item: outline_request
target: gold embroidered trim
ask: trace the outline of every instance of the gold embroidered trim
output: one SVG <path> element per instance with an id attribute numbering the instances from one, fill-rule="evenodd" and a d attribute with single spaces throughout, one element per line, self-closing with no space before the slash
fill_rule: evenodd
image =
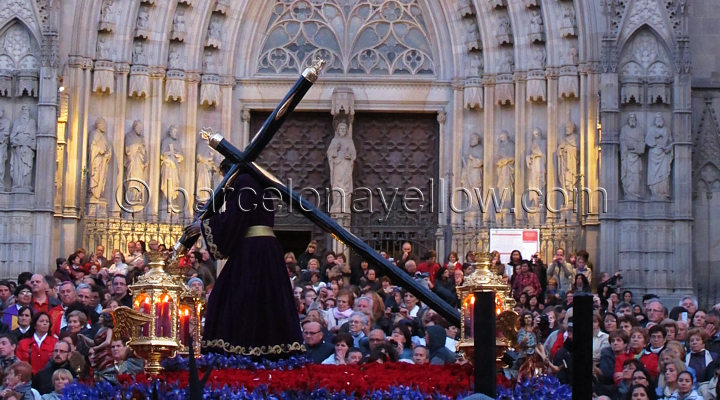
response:
<path id="1" fill-rule="evenodd" d="M 290 344 L 286 344 L 267 346 L 254 347 L 234 346 L 230 343 L 226 342 L 222 339 L 214 339 L 216 340 L 202 341 L 202 346 L 205 347 L 219 348 L 228 353 L 239 354 L 245 356 L 259 356 L 271 354 L 279 354 L 295 352 L 305 352 L 306 350 L 305 346 L 299 342 L 295 342 Z"/>
<path id="2" fill-rule="evenodd" d="M 203 220 L 202 224 L 205 235 L 205 239 L 209 249 L 214 258 L 218 260 L 226 258 L 223 254 L 219 252 L 217 246 L 214 242 L 213 235 L 209 224 L 209 220 Z"/>

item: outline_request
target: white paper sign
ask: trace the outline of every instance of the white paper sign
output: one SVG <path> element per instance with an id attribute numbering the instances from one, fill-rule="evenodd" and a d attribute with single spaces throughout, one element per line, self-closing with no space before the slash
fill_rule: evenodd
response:
<path id="1" fill-rule="evenodd" d="M 518 250 L 521 252 L 523 259 L 530 259 L 533 254 L 539 251 L 539 229 L 490 229 L 490 251 L 497 250 L 500 254 L 502 263 L 508 263 L 510 259 L 510 255 L 513 250 Z"/>

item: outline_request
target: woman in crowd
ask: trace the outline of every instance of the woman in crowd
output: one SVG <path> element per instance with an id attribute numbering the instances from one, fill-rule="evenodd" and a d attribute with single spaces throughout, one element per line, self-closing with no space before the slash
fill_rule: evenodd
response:
<path id="1" fill-rule="evenodd" d="M 614 313 L 610 312 L 606 312 L 604 316 L 603 324 L 604 326 L 604 331 L 609 334 L 610 333 L 618 329 L 617 318 L 617 317 Z"/>
<path id="2" fill-rule="evenodd" d="M 507 265 L 508 269 L 512 268 L 512 273 L 507 276 L 512 287 L 514 284 L 515 278 L 517 273 L 519 272 L 520 266 L 523 261 L 521 253 L 519 250 L 513 250 L 510 256 L 510 260 Z"/>
<path id="3" fill-rule="evenodd" d="M 631 358 L 624 361 L 621 368 L 621 378 L 617 385 L 615 389 L 615 396 L 613 396 L 615 399 L 620 400 L 626 398 L 627 396 L 631 396 L 631 389 L 633 385 L 632 378 L 635 371 L 642 368 L 642 364 L 637 360 Z"/>
<path id="4" fill-rule="evenodd" d="M 627 396 L 627 400 L 655 400 L 653 394 L 649 388 L 645 386 L 641 385 L 633 385 L 630 389 Z"/>
<path id="5" fill-rule="evenodd" d="M 128 270 L 128 266 L 125 262 L 125 258 L 122 252 L 118 250 L 114 250 L 112 262 L 108 269 L 109 276 L 113 276 L 117 274 L 127 275 Z"/>
<path id="6" fill-rule="evenodd" d="M 706 319 L 707 315 L 705 311 L 701 309 L 698 309 L 692 316 L 691 322 L 690 325 L 691 328 L 697 328 L 702 329 L 705 327 L 706 323 Z"/>
<path id="7" fill-rule="evenodd" d="M 340 332 L 331 340 L 334 346 L 334 353 L 324 360 L 321 364 L 330 365 L 346 365 L 346 358 L 348 350 L 353 346 L 353 340 L 352 336 L 348 333 Z"/>
<path id="8" fill-rule="evenodd" d="M 650 400 L 655 400 L 657 396 L 656 395 L 656 386 L 654 381 L 646 369 L 642 368 L 636 370 L 633 374 L 632 381 L 633 386 L 640 385 L 648 389 L 646 394 Z"/>
<path id="9" fill-rule="evenodd" d="M 410 321 L 402 320 L 395 324 L 393 328 L 391 338 L 396 343 L 399 360 L 412 360 L 413 356 L 412 342 L 411 339 L 412 335 L 410 325 L 411 325 Z"/>
<path id="10" fill-rule="evenodd" d="M 639 325 L 644 325 L 647 320 L 647 316 L 639 305 L 635 305 L 634 307 L 633 305 L 633 315 L 637 321 Z"/>
<path id="11" fill-rule="evenodd" d="M 57 340 L 56 338 L 49 334 L 51 327 L 51 323 L 49 315 L 44 312 L 40 312 L 33 315 L 31 324 L 33 332 L 32 336 L 24 339 L 19 342 L 17 347 L 16 354 L 19 360 L 30 363 L 32 367 L 32 373 L 36 374 L 48 364 Z"/>
<path id="12" fill-rule="evenodd" d="M 529 297 L 527 293 L 526 292 L 522 292 L 518 297 L 516 307 L 520 307 L 524 310 L 528 310 L 529 308 Z"/>
<path id="13" fill-rule="evenodd" d="M 54 371 L 52 375 L 52 381 L 54 389 L 54 392 L 49 393 L 42 396 L 42 400 L 58 400 L 63 399 L 62 392 L 65 387 L 73 382 L 73 377 L 70 371 L 63 368 L 61 368 Z"/>
<path id="14" fill-rule="evenodd" d="M 662 374 L 663 379 L 658 382 L 658 394 L 662 396 L 666 399 L 668 399 L 674 394 L 678 387 L 678 377 L 680 373 L 687 370 L 685 363 L 678 359 L 672 358 L 664 367 Z"/>
<path id="15" fill-rule="evenodd" d="M 462 265 L 459 261 L 457 252 L 455 251 L 451 251 L 448 256 L 448 260 L 444 265 L 445 268 L 451 271 L 453 271 L 456 269 L 462 269 Z"/>
<path id="16" fill-rule="evenodd" d="M 537 344 L 537 338 L 533 329 L 533 318 L 532 313 L 526 311 L 521 315 L 520 322 L 520 327 L 517 338 L 518 347 L 520 351 L 516 363 L 517 368 L 524 363 L 528 357 L 532 356 L 535 352 L 535 348 Z"/>
<path id="17" fill-rule="evenodd" d="M 17 328 L 12 331 L 12 332 L 16 337 L 18 341 L 32 336 L 33 332 L 31 328 L 32 317 L 33 315 L 32 309 L 28 306 L 23 306 L 18 310 L 17 319 Z"/>
<path id="18" fill-rule="evenodd" d="M 544 307 L 543 303 L 539 300 L 538 295 L 534 295 L 529 297 L 528 304 L 528 310 L 532 312 L 537 312 L 539 313 L 543 311 Z"/>
<path id="19" fill-rule="evenodd" d="M 307 265 L 310 259 L 313 258 L 317 259 L 317 255 L 316 253 L 317 247 L 317 243 L 315 240 L 311 240 L 307 246 L 306 250 L 298 257 L 297 261 L 297 265 L 303 270 L 307 269 Z"/>
<path id="20" fill-rule="evenodd" d="M 516 300 L 519 300 L 521 293 L 527 292 L 531 295 L 539 294 L 541 290 L 540 284 L 537 275 L 531 271 L 527 261 L 522 261 L 520 267 L 519 272 L 513 274 L 512 284 L 513 296 Z"/>
<path id="21" fill-rule="evenodd" d="M 575 278 L 573 289 L 573 293 L 590 293 L 591 291 L 590 285 L 588 280 L 586 276 L 582 274 L 578 273 Z"/>
<path id="22" fill-rule="evenodd" d="M 693 328 L 688 331 L 689 351 L 684 360 L 687 366 L 688 366 L 694 370 L 698 382 L 708 381 L 710 377 L 706 377 L 706 372 L 708 365 L 714 361 L 717 356 L 716 354 L 712 353 L 705 348 L 705 333 L 699 328 Z"/>
<path id="23" fill-rule="evenodd" d="M 75 310 L 70 312 L 67 316 L 67 326 L 63 329 L 72 334 L 77 334 L 81 332 L 85 328 L 87 324 L 87 315 L 79 310 Z"/>
<path id="24" fill-rule="evenodd" d="M 678 373 L 677 384 L 677 389 L 675 393 L 671 397 L 672 400 L 704 400 L 694 388 L 693 375 L 688 371 L 683 371 Z"/>
<path id="25" fill-rule="evenodd" d="M 654 377 L 658 375 L 658 358 L 657 354 L 645 351 L 645 347 L 648 341 L 648 335 L 644 328 L 635 327 L 631 331 L 629 338 L 628 352 L 625 354 L 629 358 L 634 358 L 639 360 L 651 374 Z M 619 364 L 616 360 L 616 366 L 615 373 L 622 371 Z"/>
<path id="26" fill-rule="evenodd" d="M 605 333 L 602 325 L 602 319 L 598 313 L 593 313 L 593 360 L 594 364 L 598 364 L 600 359 L 601 351 L 604 348 L 609 347 L 609 335 Z"/>
<path id="27" fill-rule="evenodd" d="M 351 315 L 353 313 L 354 297 L 353 293 L 348 289 L 341 289 L 336 298 L 337 307 L 325 312 L 328 329 L 335 332 L 345 323 L 348 322 Z"/>

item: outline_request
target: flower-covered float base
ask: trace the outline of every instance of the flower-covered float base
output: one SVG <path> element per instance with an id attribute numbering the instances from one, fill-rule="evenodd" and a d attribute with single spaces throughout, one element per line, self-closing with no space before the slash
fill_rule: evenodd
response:
<path id="1" fill-rule="evenodd" d="M 464 397 L 472 393 L 473 370 L 470 365 L 420 366 L 405 363 L 367 364 L 359 366 L 342 366 L 309 364 L 303 358 L 293 358 L 276 362 L 267 361 L 255 362 L 245 357 L 226 357 L 212 354 L 196 359 L 200 374 L 211 364 L 212 370 L 203 394 L 203 399 L 422 399 L 452 399 Z M 178 400 L 187 398 L 188 378 L 188 359 L 180 357 L 164 361 L 165 370 L 157 380 L 143 374 L 119 377 L 120 384 L 114 386 L 107 382 L 95 382 L 75 383 L 64 388 L 63 399 L 145 399 L 150 398 Z M 498 380 L 498 399 L 571 399 L 569 386 L 560 385 L 554 378 L 542 377 L 514 385 L 508 381 Z"/>

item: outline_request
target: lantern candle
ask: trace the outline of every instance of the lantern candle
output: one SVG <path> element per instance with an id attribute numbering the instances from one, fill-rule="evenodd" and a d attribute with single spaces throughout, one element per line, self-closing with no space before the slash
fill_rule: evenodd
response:
<path id="1" fill-rule="evenodd" d="M 155 332 L 155 336 L 164 337 L 171 335 L 170 324 L 171 324 L 170 307 L 172 300 L 167 294 L 163 294 L 158 298 L 158 302 L 155 304 L 156 326 Z"/>
<path id="2" fill-rule="evenodd" d="M 190 310 L 186 307 L 182 307 L 179 311 L 179 323 L 180 341 L 184 346 L 188 347 L 192 339 L 190 333 Z"/>
<path id="3" fill-rule="evenodd" d="M 146 314 L 151 314 L 151 304 L 149 296 L 147 294 L 143 294 L 136 299 L 134 303 L 134 309 L 142 312 Z M 148 337 L 149 335 L 150 323 L 144 323 L 141 328 L 141 336 Z"/>

